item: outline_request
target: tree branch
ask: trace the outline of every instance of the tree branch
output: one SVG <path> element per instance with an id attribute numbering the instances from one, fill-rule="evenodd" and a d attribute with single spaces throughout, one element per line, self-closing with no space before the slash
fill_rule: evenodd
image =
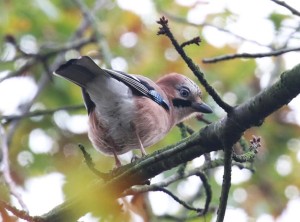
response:
<path id="1" fill-rule="evenodd" d="M 232 160 L 232 147 L 230 146 L 224 146 L 224 171 L 223 178 L 222 189 L 220 198 L 219 202 L 219 206 L 217 214 L 217 222 L 223 222 L 225 215 L 227 205 L 228 197 L 231 185 L 231 180 Z"/>
<path id="2" fill-rule="evenodd" d="M 187 209 L 190 210 L 195 211 L 199 214 L 201 214 L 204 210 L 200 208 L 197 208 L 190 206 L 184 201 L 180 199 L 171 192 L 168 190 L 162 187 L 161 187 L 158 186 L 154 188 L 153 191 L 160 191 L 165 193 L 175 200 L 177 202 Z"/>
<path id="3" fill-rule="evenodd" d="M 295 15 L 300 16 L 300 12 L 283 1 L 275 0 L 270 0 L 277 4 L 282 6 L 288 9 L 291 13 Z"/>
<path id="4" fill-rule="evenodd" d="M 204 208 L 200 215 L 204 215 L 208 212 L 209 208 L 209 205 L 211 201 L 212 197 L 212 192 L 210 184 L 208 183 L 208 179 L 205 173 L 201 172 L 197 172 L 199 173 L 195 174 L 199 177 L 203 184 L 205 191 L 206 195 L 206 199 Z"/>
<path id="5" fill-rule="evenodd" d="M 300 51 L 300 47 L 295 47 L 297 48 L 288 48 L 276 50 L 270 52 L 264 53 L 252 53 L 254 54 L 249 53 L 231 54 L 224 55 L 212 58 L 206 58 L 201 61 L 204 63 L 213 63 L 239 58 L 261 58 L 265 57 L 278 56 L 289 52 L 296 51 Z"/>
<path id="6" fill-rule="evenodd" d="M 54 109 L 40 110 L 30 112 L 22 114 L 23 115 L 6 115 L 0 116 L 0 120 L 4 122 L 4 124 L 8 124 L 10 122 L 14 120 L 18 120 L 20 119 L 27 118 L 44 115 L 51 115 L 55 112 L 63 110 L 78 110 L 86 108 L 83 106 L 85 105 L 70 105 L 72 106 L 67 106 L 59 107 Z"/>
<path id="7" fill-rule="evenodd" d="M 16 199 L 22 208 L 26 211 L 28 211 L 27 207 L 22 199 L 20 194 L 17 190 L 17 186 L 11 175 L 10 165 L 9 154 L 8 142 L 4 127 L 0 124 L 0 132 L 1 146 L 2 162 L 2 169 L 4 180 L 7 185 L 9 189 L 9 191 Z"/>
<path id="8" fill-rule="evenodd" d="M 37 217 L 30 216 L 27 211 L 20 210 L 2 200 L 0 200 L 0 206 L 1 206 L 8 211 L 9 211 L 14 215 L 19 218 L 25 220 L 29 222 L 43 222 L 41 218 Z"/>
<path id="9" fill-rule="evenodd" d="M 224 28 L 220 27 L 217 26 L 212 23 L 204 22 L 200 24 L 192 23 L 194 22 L 189 22 L 185 17 L 181 17 L 177 15 L 170 13 L 159 8 L 158 9 L 159 13 L 160 12 L 171 20 L 175 22 L 184 24 L 199 28 L 200 27 L 209 27 L 217 30 L 221 32 L 226 33 L 241 41 L 243 41 L 250 42 L 263 47 L 270 48 L 269 46 L 265 45 L 262 44 L 256 41 L 249 39 L 246 38 L 231 31 Z"/>
<path id="10" fill-rule="evenodd" d="M 177 181 L 194 175 L 198 176 L 202 179 L 201 180 L 205 177 L 200 175 L 203 175 L 206 170 L 215 168 L 224 165 L 224 160 L 225 159 L 221 158 L 210 162 L 205 163 L 203 166 L 199 167 L 196 168 L 183 173 L 183 174 L 178 173 L 172 175 L 160 182 L 155 183 L 150 185 L 140 185 L 134 186 L 129 189 L 125 190 L 122 195 L 122 196 L 133 195 L 146 192 L 151 191 L 156 187 L 166 187 L 173 183 Z M 251 170 L 241 163 L 233 161 L 235 162 L 231 163 L 241 169 L 246 168 L 249 170 Z M 205 188 L 208 189 L 210 188 Z"/>

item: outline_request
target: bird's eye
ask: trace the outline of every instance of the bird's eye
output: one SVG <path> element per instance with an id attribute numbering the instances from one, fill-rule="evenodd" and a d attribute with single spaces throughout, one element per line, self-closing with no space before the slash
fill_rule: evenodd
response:
<path id="1" fill-rule="evenodd" d="M 185 98 L 187 98 L 190 94 L 190 90 L 186 88 L 181 88 L 180 91 L 180 95 Z"/>

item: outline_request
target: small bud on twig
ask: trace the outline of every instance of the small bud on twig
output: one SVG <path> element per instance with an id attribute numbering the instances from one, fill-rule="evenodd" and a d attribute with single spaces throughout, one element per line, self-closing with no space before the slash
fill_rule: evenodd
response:
<path id="1" fill-rule="evenodd" d="M 201 40 L 202 39 L 198 36 L 188 41 L 182 43 L 181 46 L 182 48 L 189 45 L 194 44 L 198 45 L 199 47 Z"/>
<path id="2" fill-rule="evenodd" d="M 156 22 L 162 26 L 160 27 L 159 28 L 159 32 L 158 30 L 157 35 L 165 35 L 166 33 L 166 29 L 168 29 L 168 20 L 163 16 Z"/>

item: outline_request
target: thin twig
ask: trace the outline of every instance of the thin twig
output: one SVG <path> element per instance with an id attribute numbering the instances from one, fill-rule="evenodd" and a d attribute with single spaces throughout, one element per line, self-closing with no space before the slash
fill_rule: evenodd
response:
<path id="1" fill-rule="evenodd" d="M 185 222 L 190 220 L 195 221 L 195 219 L 199 218 L 199 216 L 198 215 L 190 216 L 180 217 L 167 214 L 166 215 L 158 216 L 157 217 L 158 220 L 160 220 L 160 219 L 164 221 L 167 220 L 169 220 L 177 222 Z"/>
<path id="2" fill-rule="evenodd" d="M 250 162 L 253 161 L 256 156 L 257 152 L 253 151 L 248 151 L 250 152 L 247 152 L 243 154 L 238 155 L 234 153 L 233 154 L 233 159 L 238 162 L 242 163 L 246 162 Z"/>
<path id="3" fill-rule="evenodd" d="M 197 208 L 190 206 L 184 201 L 180 199 L 170 191 L 162 187 L 156 187 L 156 188 L 152 190 L 155 191 L 159 191 L 163 192 L 167 194 L 171 197 L 177 202 L 187 209 L 190 210 L 195 211 L 200 214 L 202 211 L 203 213 L 203 209 L 199 208 Z"/>
<path id="4" fill-rule="evenodd" d="M 191 22 L 187 21 L 187 19 L 186 18 L 175 15 L 160 9 L 157 10 L 161 12 L 161 14 L 167 15 L 165 16 L 171 19 L 169 20 L 175 21 L 175 22 L 184 24 L 196 27 L 208 27 L 213 28 L 221 32 L 227 33 L 228 34 L 242 41 L 245 41 L 253 43 L 260 46 L 269 48 L 269 46 L 264 45 L 254 40 L 244 38 L 244 37 L 234 33 L 231 31 L 221 27 L 211 24 L 207 22 L 204 22 L 200 24 L 198 24 Z"/>
<path id="5" fill-rule="evenodd" d="M 2 221 L 9 222 L 15 222 L 16 220 L 15 221 L 15 216 L 10 216 L 5 208 L 0 204 L 0 219 L 1 217 Z"/>
<path id="6" fill-rule="evenodd" d="M 88 44 L 95 42 L 95 38 L 93 37 L 89 37 L 91 38 L 85 38 L 71 42 L 66 43 L 65 45 L 61 45 L 57 48 L 53 48 L 47 52 L 39 52 L 35 54 L 26 54 L 26 56 L 23 52 L 22 54 L 27 60 L 25 64 L 17 70 L 11 72 L 0 80 L 0 83 L 6 79 L 21 75 L 22 74 L 34 66 L 39 64 L 39 61 L 43 63 L 47 60 L 60 53 L 63 53 L 69 50 L 74 49 L 79 49 Z M 48 72 L 52 69 L 50 68 L 49 67 Z M 18 58 L 14 58 L 15 61 Z M 13 62 L 11 61 L 6 61 L 9 62 Z"/>
<path id="7" fill-rule="evenodd" d="M 83 154 L 85 161 L 85 162 L 90 170 L 96 175 L 102 179 L 107 179 L 109 174 L 101 172 L 95 168 L 95 165 L 90 155 L 85 149 L 85 148 L 82 144 L 78 144 L 79 147 Z"/>
<path id="8" fill-rule="evenodd" d="M 165 17 L 161 17 L 159 21 L 156 22 L 162 26 L 160 27 L 159 28 L 158 35 L 165 35 L 169 38 L 176 50 L 181 56 L 185 62 L 192 71 L 196 76 L 200 82 L 204 87 L 206 90 L 212 97 L 218 105 L 222 108 L 228 113 L 232 112 L 232 108 L 229 104 L 225 103 L 214 89 L 207 81 L 204 76 L 204 74 L 197 65 L 193 62 L 191 58 L 190 59 L 174 37 L 168 26 L 168 21 Z"/>
<path id="9" fill-rule="evenodd" d="M 177 124 L 178 128 L 179 127 L 181 134 L 181 138 L 183 139 L 187 137 L 188 137 L 188 133 L 187 128 L 185 124 L 181 122 L 182 123 Z M 178 167 L 177 173 L 181 175 L 183 175 L 184 172 L 186 168 L 187 164 L 187 162 L 182 164 Z"/>
<path id="10" fill-rule="evenodd" d="M 6 124 L 14 120 L 16 120 L 33 117 L 44 115 L 51 115 L 56 112 L 59 111 L 63 110 L 67 110 L 71 111 L 83 109 L 85 108 L 84 105 L 73 105 L 69 106 L 64 106 L 53 109 L 41 110 L 34 111 L 22 114 L 23 115 L 6 115 L 0 116 L 0 120 Z"/>
<path id="11" fill-rule="evenodd" d="M 280 5 L 288 9 L 291 13 L 295 15 L 300 16 L 300 12 L 283 1 L 275 0 L 270 0 L 272 1 L 279 5 Z"/>
<path id="12" fill-rule="evenodd" d="M 216 222 L 223 222 L 224 220 L 226 210 L 228 199 L 228 197 L 231 185 L 231 181 L 232 161 L 232 147 L 228 146 L 229 147 L 225 146 L 224 149 L 224 173 L 223 178 L 222 189 L 220 198 L 218 211 L 217 214 L 217 218 Z"/>
<path id="13" fill-rule="evenodd" d="M 183 123 L 180 123 L 177 125 L 179 128 L 184 127 L 184 130 L 190 135 L 192 135 L 195 131 L 189 126 Z"/>
<path id="14" fill-rule="evenodd" d="M 74 2 L 76 2 L 80 9 L 83 15 L 84 19 L 88 21 L 90 26 L 91 26 L 95 34 L 96 39 L 100 47 L 103 54 L 103 57 L 104 61 L 108 68 L 111 68 L 111 63 L 112 55 L 108 44 L 104 37 L 103 32 L 102 34 L 99 30 L 98 21 L 95 15 L 94 16 L 94 11 L 89 9 L 85 3 L 81 0 L 77 0 Z"/>
<path id="15" fill-rule="evenodd" d="M 154 184 L 148 185 L 138 185 L 124 191 L 122 195 L 123 196 L 132 195 L 146 192 L 151 191 L 157 187 L 166 187 L 175 182 L 180 180 L 191 176 L 196 175 L 200 172 L 205 172 L 206 170 L 215 168 L 224 165 L 224 160 L 225 159 L 221 158 L 212 161 L 208 163 L 206 163 L 202 166 L 185 172 L 181 175 L 177 173 L 170 176 L 162 181 Z M 236 166 L 240 169 L 247 169 L 251 171 L 253 171 L 247 165 L 237 162 L 233 161 L 232 165 Z"/>
<path id="16" fill-rule="evenodd" d="M 36 61 L 32 59 L 27 59 L 26 63 L 18 69 L 7 74 L 7 75 L 0 79 L 0 83 L 10 78 L 18 76 L 24 73 L 29 69 L 36 64 Z"/>
<path id="17" fill-rule="evenodd" d="M 210 203 L 212 198 L 212 192 L 210 184 L 208 183 L 208 179 L 205 173 L 204 173 L 200 171 L 196 174 L 199 178 L 200 178 L 203 184 L 204 189 L 206 194 L 206 199 L 204 208 L 200 215 L 204 215 L 208 212 Z"/>
<path id="18" fill-rule="evenodd" d="M 28 211 L 28 210 L 20 195 L 17 191 L 17 186 L 15 182 L 11 176 L 10 165 L 8 144 L 7 135 L 6 135 L 4 127 L 0 124 L 0 128 L 1 146 L 2 160 L 3 170 L 3 174 L 5 182 L 9 188 L 10 193 L 15 197 L 21 206 L 24 210 Z"/>
<path id="19" fill-rule="evenodd" d="M 25 220 L 29 222 L 43 222 L 43 219 L 39 217 L 35 216 L 30 216 L 27 211 L 20 210 L 13 206 L 12 206 L 8 203 L 2 200 L 0 200 L 0 205 L 4 208 L 9 211 L 14 215 L 19 218 Z"/>
<path id="20" fill-rule="evenodd" d="M 187 136 L 188 131 L 187 130 L 187 126 L 182 122 L 178 124 L 177 123 L 177 127 L 180 129 L 181 137 L 182 139 L 187 137 L 188 135 Z"/>
<path id="21" fill-rule="evenodd" d="M 232 54 L 224 55 L 212 58 L 206 58 L 201 61 L 204 63 L 215 63 L 217 62 L 229 60 L 239 58 L 260 58 L 274 56 L 278 56 L 289 52 L 296 51 L 300 51 L 300 47 L 296 47 L 294 48 L 288 48 L 277 50 L 271 52 L 263 53 L 248 53 Z"/>
<path id="22" fill-rule="evenodd" d="M 196 44 L 198 47 L 200 44 L 201 40 L 199 36 L 196 37 L 188 41 L 184 42 L 180 45 L 182 48 L 189 45 Z"/>
<path id="23" fill-rule="evenodd" d="M 245 141 L 241 137 L 240 141 L 239 141 L 242 147 L 243 151 L 245 151 L 245 153 L 241 154 L 238 155 L 233 152 L 233 159 L 236 161 L 241 163 L 246 162 L 253 162 L 254 158 L 255 158 L 259 148 L 261 147 L 261 138 L 253 135 L 251 140 L 250 141 L 250 146 L 248 147 Z"/>

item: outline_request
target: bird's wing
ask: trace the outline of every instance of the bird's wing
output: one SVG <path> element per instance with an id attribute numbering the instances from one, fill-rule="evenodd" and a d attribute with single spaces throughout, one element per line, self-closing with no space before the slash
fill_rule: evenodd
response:
<path id="1" fill-rule="evenodd" d="M 169 110 L 169 105 L 158 92 L 145 81 L 131 75 L 118 71 L 107 69 L 103 69 L 98 66 L 89 56 L 84 56 L 78 59 L 72 59 L 67 62 L 59 67 L 59 68 L 53 73 L 57 75 L 65 78 L 86 89 L 87 84 L 95 79 L 97 76 L 102 75 L 109 76 L 123 83 L 135 92 L 139 94 L 147 97 L 151 99 L 163 107 L 167 110 Z"/>
<path id="2" fill-rule="evenodd" d="M 123 72 L 107 69 L 102 69 L 104 70 L 114 78 L 122 82 L 126 85 L 132 89 L 134 89 L 139 93 L 143 95 L 148 97 L 149 93 L 149 88 L 148 88 L 142 83 L 140 79 L 131 75 L 127 74 Z"/>
<path id="3" fill-rule="evenodd" d="M 167 110 L 169 110 L 169 105 L 157 91 L 149 84 L 145 81 L 137 77 L 127 74 L 123 72 L 106 69 L 103 69 L 108 73 L 114 78 L 122 82 L 129 87 L 139 93 L 151 99 L 157 103 L 162 106 Z"/>

